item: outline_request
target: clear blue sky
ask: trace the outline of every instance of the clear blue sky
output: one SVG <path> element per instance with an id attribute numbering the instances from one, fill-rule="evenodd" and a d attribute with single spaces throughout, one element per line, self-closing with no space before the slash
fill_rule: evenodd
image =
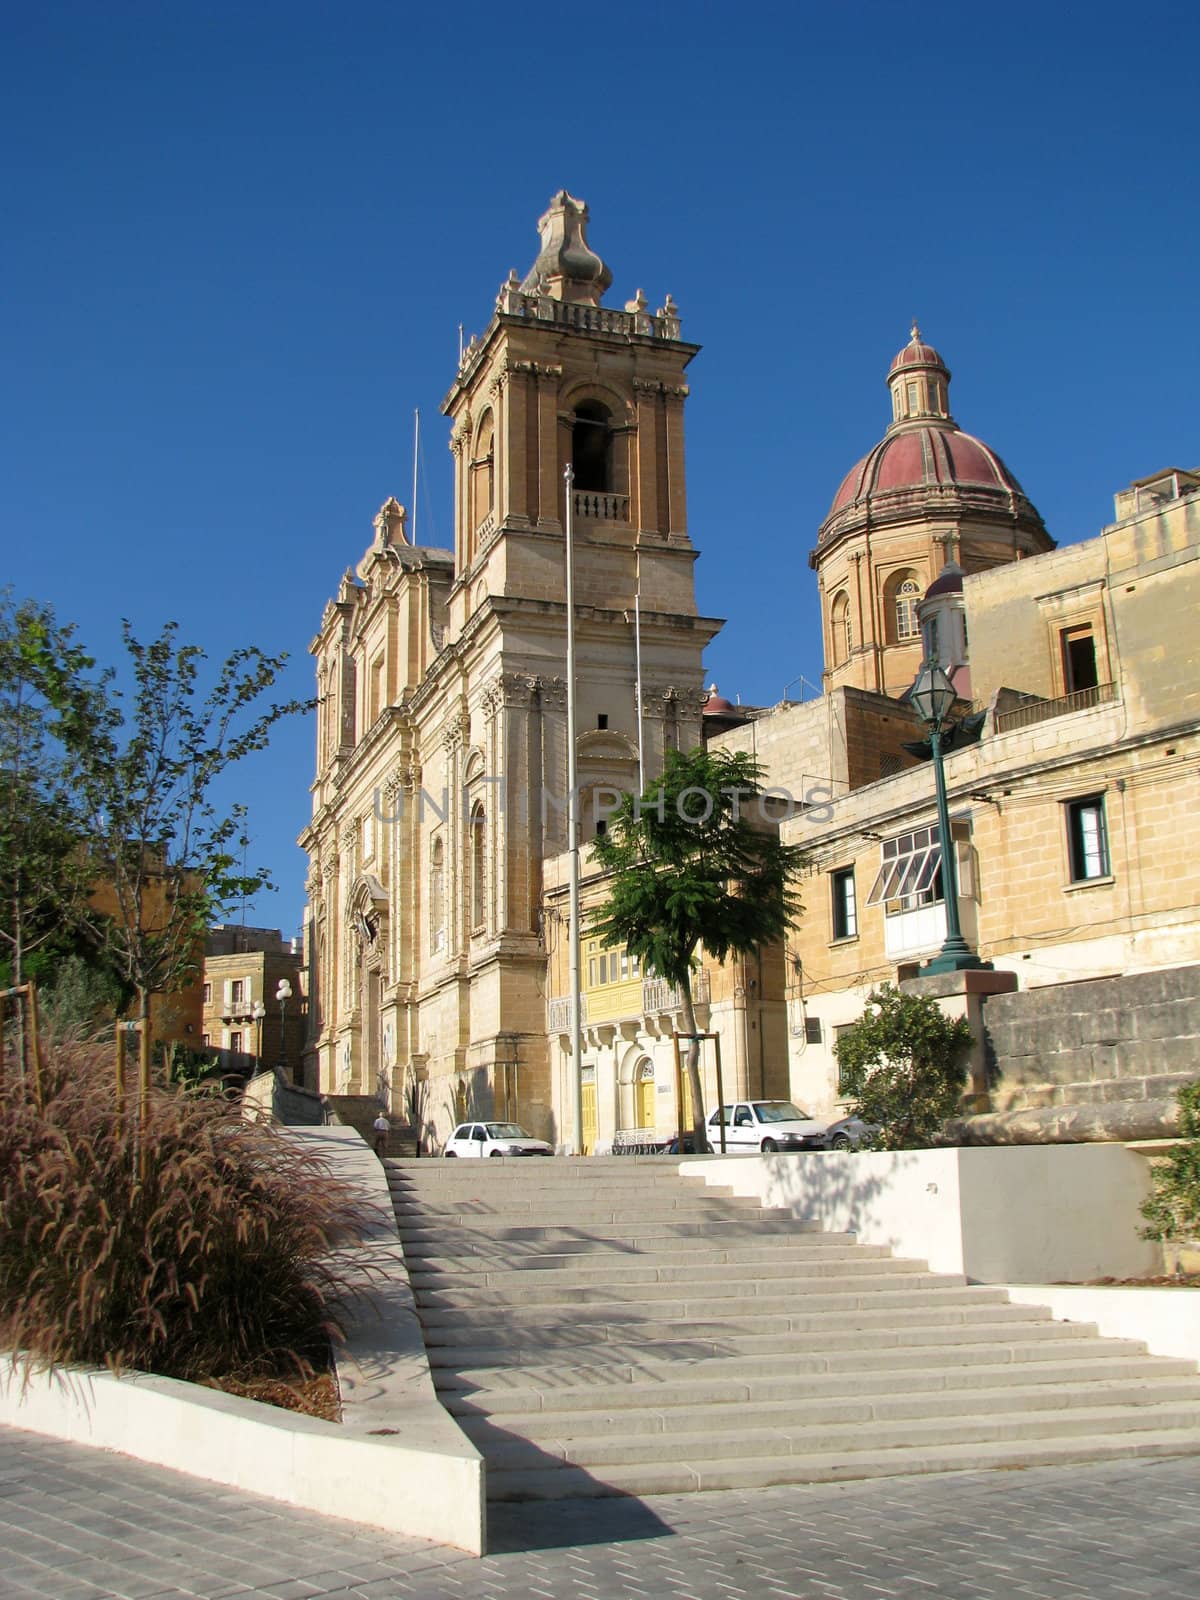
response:
<path id="1" fill-rule="evenodd" d="M 455 373 L 458 323 L 481 331 L 503 276 L 533 261 L 536 219 L 559 186 L 590 202 L 592 242 L 614 270 L 613 305 L 643 286 L 654 307 L 670 289 L 701 352 L 690 372 L 688 487 L 701 609 L 729 619 L 707 662 L 723 693 L 771 703 L 798 674 L 819 678 L 820 647 L 809 549 L 841 476 L 881 435 L 889 416 L 883 375 L 914 314 L 952 367 L 955 416 L 1003 454 L 1062 543 L 1091 535 L 1110 517 L 1114 489 L 1164 465 L 1197 465 L 1198 126 L 1192 68 L 1200 41 L 1195 5 L 701 4 L 570 7 L 247 0 L 7 1 L 0 16 L 3 385 L 0 414 L 4 573 L 20 593 L 50 601 L 104 660 L 116 657 L 122 615 L 148 635 L 169 617 L 215 656 L 245 641 L 292 653 L 288 691 L 311 693 L 309 642 L 340 574 L 369 544 L 372 515 L 389 493 L 410 499 L 412 410 L 422 409 L 428 470 L 420 542 L 450 543 L 450 459 L 438 406 Z M 294 932 L 302 913 L 303 858 L 293 843 L 309 812 L 312 723 L 295 723 L 243 773 L 255 848 L 281 885 L 252 914 Z"/>

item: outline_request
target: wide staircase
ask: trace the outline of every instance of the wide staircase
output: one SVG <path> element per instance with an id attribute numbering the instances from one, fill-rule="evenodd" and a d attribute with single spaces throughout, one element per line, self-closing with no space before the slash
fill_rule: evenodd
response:
<path id="1" fill-rule="evenodd" d="M 903 1259 L 679 1176 L 677 1157 L 387 1162 L 393 1199 L 437 1391 L 484 1457 L 492 1499 L 663 1493 L 982 1468 L 1006 1468 L 1200 1451 L 1200 1377 L 1189 1361 L 1148 1356 L 1139 1343 L 1099 1338 L 1093 1326 L 1052 1321 L 1047 1311 L 1010 1304 L 1004 1292 Z"/>
<path id="2" fill-rule="evenodd" d="M 363 1095 L 329 1095 L 323 1096 L 325 1105 L 339 1123 L 353 1127 L 370 1147 L 374 1147 L 373 1123 L 381 1110 L 381 1103 L 376 1097 Z M 387 1156 L 398 1158 L 416 1158 L 416 1140 L 413 1128 L 398 1122 L 396 1113 L 389 1112 L 390 1127 L 387 1146 Z"/>

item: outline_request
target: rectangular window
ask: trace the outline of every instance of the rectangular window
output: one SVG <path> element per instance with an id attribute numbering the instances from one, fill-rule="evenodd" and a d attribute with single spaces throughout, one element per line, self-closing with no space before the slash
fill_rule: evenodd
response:
<path id="1" fill-rule="evenodd" d="M 1070 872 L 1072 882 L 1083 882 L 1109 876 L 1111 870 L 1103 793 L 1071 801 L 1066 805 Z"/>
<path id="2" fill-rule="evenodd" d="M 846 1098 L 849 1093 L 840 1061 L 838 1059 L 838 1074 L 837 1093 L 839 1098 Z M 835 1060 L 836 1056 L 838 1042 L 853 1024 L 838 1025 L 833 1028 L 834 1042 Z"/>
<path id="3" fill-rule="evenodd" d="M 919 409 L 918 396 L 918 385 L 914 382 L 910 382 L 906 384 L 907 400 L 907 408 L 909 416 L 916 415 Z"/>
<path id="4" fill-rule="evenodd" d="M 1091 625 L 1063 630 L 1061 636 L 1064 682 L 1066 694 L 1072 694 L 1099 686 L 1095 642 Z"/>
<path id="5" fill-rule="evenodd" d="M 230 1033 L 230 1051 L 240 1053 L 242 1050 L 242 1044 L 243 1036 L 240 1031 L 234 1031 Z"/>
<path id="6" fill-rule="evenodd" d="M 244 980 L 232 980 L 231 984 L 230 999 L 232 1004 L 239 1005 L 244 1002 L 244 995 L 245 987 Z"/>
<path id="7" fill-rule="evenodd" d="M 212 986 L 210 982 L 203 983 L 202 998 L 202 1003 L 205 1005 L 211 1004 L 212 998 Z"/>
<path id="8" fill-rule="evenodd" d="M 850 867 L 834 871 L 831 875 L 833 940 L 852 939 L 858 935 L 855 878 L 854 868 Z"/>
<path id="9" fill-rule="evenodd" d="M 201 1045 L 206 1048 L 210 1046 L 211 1042 L 210 1034 L 205 1033 L 201 1035 Z"/>
<path id="10" fill-rule="evenodd" d="M 594 988 L 597 984 L 597 959 L 593 956 L 588 958 L 588 984 L 589 988 Z"/>
<path id="11" fill-rule="evenodd" d="M 820 1045 L 822 1041 L 822 1025 L 820 1019 L 815 1017 L 805 1017 L 805 1043 L 811 1045 Z"/>
<path id="12" fill-rule="evenodd" d="M 626 981 L 629 976 L 629 953 L 627 949 L 620 954 L 621 981 Z"/>
<path id="13" fill-rule="evenodd" d="M 599 982 L 601 986 L 608 982 L 608 956 L 602 954 L 599 959 Z"/>

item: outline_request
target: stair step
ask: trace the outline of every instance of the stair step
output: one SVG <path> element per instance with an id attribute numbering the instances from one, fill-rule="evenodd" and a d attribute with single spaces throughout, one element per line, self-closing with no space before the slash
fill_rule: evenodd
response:
<path id="1" fill-rule="evenodd" d="M 494 1416 L 455 1410 L 461 1428 L 481 1448 L 514 1439 L 572 1441 L 598 1438 L 651 1436 L 674 1454 L 680 1438 L 702 1430 L 707 1434 L 806 1429 L 833 1426 L 871 1427 L 871 1442 L 878 1442 L 877 1426 L 938 1417 L 990 1416 L 996 1414 L 1131 1408 L 1144 1416 L 1152 1406 L 1200 1406 L 1200 1378 L 1185 1376 L 1152 1380 L 1025 1384 L 971 1390 L 872 1395 L 852 1394 L 797 1398 L 784 1401 L 732 1401 L 719 1394 L 702 1405 L 661 1405 L 655 1392 L 644 1390 L 642 1407 L 516 1412 Z"/>
<path id="2" fill-rule="evenodd" d="M 621 1467 L 702 1456 L 710 1460 L 760 1459 L 772 1456 L 843 1454 L 865 1444 L 861 1423 L 796 1424 L 779 1417 L 774 1427 L 695 1432 L 666 1438 L 652 1435 L 530 1440 L 518 1437 L 490 1443 L 487 1452 L 489 1471 L 547 1466 L 547 1456 L 586 1468 Z M 1200 1440 L 1200 1398 L 1190 1401 L 1136 1406 L 1103 1406 L 1054 1411 L 1029 1410 L 998 1415 L 978 1414 L 873 1421 L 868 1440 L 872 1449 L 918 1449 L 958 1443 L 983 1443 L 1176 1429 L 1190 1430 Z"/>
<path id="3" fill-rule="evenodd" d="M 1075 1464 L 1135 1457 L 1149 1459 L 1200 1452 L 1200 1429 L 1168 1429 L 1115 1435 L 1080 1435 L 1063 1440 L 1040 1439 L 948 1444 L 908 1450 L 864 1450 L 834 1454 L 778 1456 L 753 1460 L 725 1461 L 698 1458 L 689 1462 L 606 1468 L 594 1474 L 581 1467 L 562 1466 L 537 1470 L 489 1471 L 488 1496 L 492 1501 L 592 1497 L 615 1494 L 640 1496 L 725 1489 L 747 1489 L 783 1484 L 851 1481 L 885 1476 Z"/>
<path id="4" fill-rule="evenodd" d="M 500 1242 L 556 1243 L 561 1240 L 582 1240 L 593 1246 L 605 1240 L 615 1241 L 618 1247 L 629 1250 L 641 1248 L 655 1239 L 686 1238 L 740 1240 L 782 1235 L 794 1236 L 803 1230 L 789 1215 L 767 1214 L 744 1219 L 704 1218 L 673 1221 L 638 1218 L 636 1224 L 593 1219 L 585 1224 L 553 1223 L 522 1223 L 503 1225 Z M 399 1234 L 406 1247 L 410 1239 L 454 1245 L 460 1240 L 487 1239 L 495 1222 L 483 1217 L 457 1227 L 440 1223 L 427 1225 L 421 1220 L 398 1217 Z"/>
<path id="5" fill-rule="evenodd" d="M 629 1272 L 653 1271 L 662 1276 L 662 1269 L 679 1269 L 682 1273 L 703 1274 L 719 1268 L 775 1267 L 831 1258 L 877 1247 L 858 1247 L 850 1235 L 831 1235 L 779 1240 L 770 1245 L 724 1247 L 701 1238 L 674 1241 L 665 1247 L 630 1251 L 596 1250 L 583 1240 L 575 1251 L 557 1246 L 554 1252 L 509 1250 L 504 1242 L 472 1239 L 469 1247 L 450 1255 L 427 1255 L 425 1243 L 411 1251 L 413 1276 L 453 1284 L 473 1285 L 485 1273 L 490 1283 L 506 1276 L 528 1279 L 531 1273 L 544 1275 L 557 1283 L 586 1282 L 617 1273 L 624 1282 Z"/>
<path id="6" fill-rule="evenodd" d="M 1037 1306 L 1007 1306 L 1001 1302 L 946 1304 L 933 1295 L 914 1306 L 875 1306 L 873 1296 L 858 1296 L 865 1303 L 815 1309 L 801 1299 L 776 1299 L 748 1294 L 720 1302 L 720 1311 L 704 1300 L 671 1302 L 657 1315 L 631 1320 L 620 1304 L 582 1304 L 572 1311 L 563 1305 L 561 1316 L 549 1321 L 545 1306 L 446 1307 L 430 1310 L 418 1295 L 418 1312 L 431 1344 L 447 1344 L 446 1334 L 461 1333 L 466 1343 L 480 1332 L 515 1343 L 543 1337 L 551 1344 L 595 1339 L 631 1339 L 725 1338 L 726 1334 L 806 1333 L 825 1342 L 841 1342 L 853 1333 L 886 1333 L 907 1328 L 943 1329 L 949 1338 L 962 1326 L 1009 1324 L 1068 1329 L 1071 1323 L 1051 1322 L 1049 1313 Z"/>
<path id="7" fill-rule="evenodd" d="M 950 1367 L 927 1364 L 917 1368 L 780 1374 L 777 1362 L 771 1373 L 737 1379 L 728 1375 L 693 1378 L 676 1376 L 646 1383 L 634 1374 L 622 1381 L 592 1382 L 580 1387 L 558 1381 L 539 1386 L 530 1382 L 536 1373 L 506 1373 L 504 1387 L 475 1388 L 464 1375 L 441 1371 L 434 1374 L 442 1406 L 458 1417 L 577 1413 L 598 1409 L 634 1414 L 651 1405 L 661 1410 L 706 1408 L 745 1403 L 801 1404 L 816 1401 L 870 1400 L 881 1404 L 898 1395 L 916 1401 L 927 1398 L 965 1408 L 974 1402 L 962 1391 L 995 1393 L 1013 1389 L 1046 1387 L 1052 1391 L 1077 1385 L 1196 1380 L 1195 1364 L 1183 1359 L 1135 1354 L 1100 1355 L 1081 1370 L 1077 1362 L 1049 1359 L 1036 1365 L 971 1363 Z"/>
<path id="8" fill-rule="evenodd" d="M 733 1382 L 777 1375 L 780 1365 L 778 1352 L 729 1354 L 696 1340 L 696 1354 L 686 1354 L 661 1344 L 656 1352 L 625 1355 L 615 1348 L 605 1361 L 601 1350 L 591 1363 L 568 1359 L 548 1360 L 545 1349 L 532 1349 L 524 1361 L 520 1351 L 430 1349 L 430 1368 L 453 1368 L 453 1378 L 448 1381 L 434 1371 L 437 1387 L 503 1388 L 508 1382 L 530 1387 L 652 1382 L 686 1374 L 692 1378 L 721 1377 Z M 1088 1336 L 1007 1341 L 1007 1329 L 1004 1342 L 960 1345 L 951 1353 L 937 1345 L 789 1353 L 788 1370 L 792 1373 L 838 1373 L 929 1368 L 949 1372 L 954 1366 L 1022 1364 L 1065 1360 L 1090 1361 L 1120 1354 L 1143 1355 L 1145 1347 L 1132 1341 L 1098 1339 Z"/>

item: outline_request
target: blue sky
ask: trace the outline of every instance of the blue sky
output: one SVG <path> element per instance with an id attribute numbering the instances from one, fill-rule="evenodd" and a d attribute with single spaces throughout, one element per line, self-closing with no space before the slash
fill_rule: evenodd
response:
<path id="1" fill-rule="evenodd" d="M 671 290 L 697 343 L 687 421 L 690 515 L 701 610 L 730 619 L 707 661 L 724 694 L 772 703 L 798 674 L 817 681 L 822 663 L 809 549 L 841 476 L 881 436 L 889 416 L 883 375 L 914 314 L 952 368 L 955 417 L 1001 452 L 1062 543 L 1093 535 L 1111 515 L 1113 490 L 1163 465 L 1197 465 L 1197 122 L 1187 68 L 1200 42 L 1194 6 L 765 3 L 514 8 L 268 0 L 13 4 L 0 5 L 0 133 L 4 134 L 0 476 L 4 577 L 73 621 L 101 659 L 116 658 L 122 615 L 147 635 L 169 617 L 214 656 L 247 641 L 293 655 L 285 692 L 311 693 L 309 642 L 341 572 L 361 556 L 384 498 L 410 499 L 412 411 L 422 409 L 427 467 L 418 540 L 450 543 L 450 459 L 438 406 L 455 373 L 458 323 L 482 331 L 501 279 L 534 259 L 537 218 L 560 186 L 589 201 L 592 242 L 614 271 L 613 305 L 644 287 L 653 307 Z M 241 774 L 255 845 L 281 887 L 251 914 L 294 933 L 301 919 L 304 858 L 293 843 L 309 812 L 313 727 L 297 721 Z"/>

